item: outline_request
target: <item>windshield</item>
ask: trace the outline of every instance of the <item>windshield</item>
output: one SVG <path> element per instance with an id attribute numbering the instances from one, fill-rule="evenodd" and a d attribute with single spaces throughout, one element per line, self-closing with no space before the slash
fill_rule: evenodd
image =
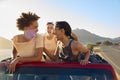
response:
<path id="1" fill-rule="evenodd" d="M 17 69 L 15 73 L 14 74 L 10 74 L 6 73 L 6 69 L 4 68 L 0 69 L 0 80 L 114 80 L 111 72 L 106 70 L 92 69 L 88 69 L 72 68 L 49 68 L 35 67 L 37 68 L 31 67 L 24 67 Z"/>

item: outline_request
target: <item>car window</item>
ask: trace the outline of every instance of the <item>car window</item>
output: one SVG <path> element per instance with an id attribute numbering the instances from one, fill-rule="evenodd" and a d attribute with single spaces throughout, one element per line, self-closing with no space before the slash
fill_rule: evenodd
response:
<path id="1" fill-rule="evenodd" d="M 36 67 L 20 67 L 22 68 L 18 68 L 14 74 L 10 74 L 6 73 L 6 69 L 4 68 L 0 69 L 0 80 L 14 80 L 12 79 L 17 80 L 114 80 L 111 72 L 110 71 L 101 69 L 102 70 L 96 69 L 88 69 L 72 68 L 52 68 Z"/>

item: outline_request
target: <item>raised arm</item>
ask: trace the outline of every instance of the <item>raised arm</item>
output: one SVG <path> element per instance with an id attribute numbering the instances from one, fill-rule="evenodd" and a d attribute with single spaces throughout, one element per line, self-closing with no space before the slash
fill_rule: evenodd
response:
<path id="1" fill-rule="evenodd" d="M 89 61 L 88 62 L 90 55 L 90 51 L 87 49 L 81 44 L 77 41 L 73 41 L 72 46 L 72 50 L 75 56 L 76 55 L 77 55 L 81 53 L 82 52 L 86 54 L 84 60 L 80 60 L 80 63 L 83 64 L 83 65 L 88 63 Z"/>
<path id="2" fill-rule="evenodd" d="M 13 45 L 13 51 L 12 49 L 13 56 L 13 58 L 14 60 L 17 56 L 17 51 L 15 47 Z"/>

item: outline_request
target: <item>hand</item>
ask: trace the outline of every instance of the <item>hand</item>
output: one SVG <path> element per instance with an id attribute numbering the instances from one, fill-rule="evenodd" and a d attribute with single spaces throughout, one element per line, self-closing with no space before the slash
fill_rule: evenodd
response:
<path id="1" fill-rule="evenodd" d="M 87 60 L 82 60 L 81 59 L 80 64 L 85 65 L 89 63 L 89 61 Z"/>
<path id="2" fill-rule="evenodd" d="M 15 72 L 16 65 L 18 62 L 18 58 L 15 59 L 9 63 L 8 67 L 9 73 L 11 73 Z"/>

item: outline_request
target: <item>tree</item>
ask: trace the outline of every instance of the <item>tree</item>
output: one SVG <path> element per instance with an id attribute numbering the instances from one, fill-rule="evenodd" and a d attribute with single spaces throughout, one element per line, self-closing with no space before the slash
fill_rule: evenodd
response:
<path id="1" fill-rule="evenodd" d="M 104 41 L 103 44 L 109 46 L 113 44 L 112 42 L 108 41 Z"/>

